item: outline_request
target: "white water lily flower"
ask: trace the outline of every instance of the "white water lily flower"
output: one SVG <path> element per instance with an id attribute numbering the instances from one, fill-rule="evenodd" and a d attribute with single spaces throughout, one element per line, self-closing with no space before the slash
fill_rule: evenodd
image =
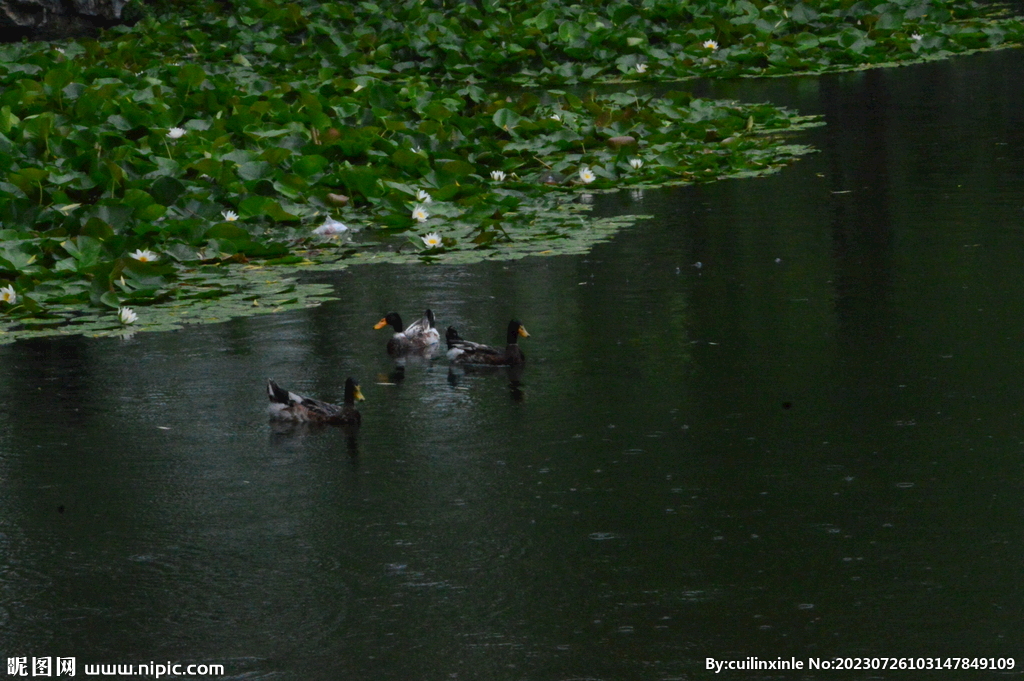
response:
<path id="1" fill-rule="evenodd" d="M 638 74 L 642 74 L 646 72 L 649 66 L 645 63 L 638 63 L 635 65 L 635 69 Z"/>
<path id="2" fill-rule="evenodd" d="M 333 218 L 327 217 L 321 226 L 313 230 L 313 233 L 317 235 L 333 235 L 340 234 L 348 230 L 347 226 L 339 221 L 334 220 Z"/>
<path id="3" fill-rule="evenodd" d="M 353 92 L 357 92 L 363 89 L 365 87 L 361 84 L 357 84 L 353 90 Z"/>
<path id="4" fill-rule="evenodd" d="M 429 218 L 429 214 L 425 208 L 421 205 L 417 205 L 412 212 L 412 216 L 416 221 L 420 222 L 424 222 Z"/>
<path id="5" fill-rule="evenodd" d="M 222 211 L 222 215 L 225 220 L 230 222 L 237 221 L 239 217 L 238 214 L 230 210 L 225 210 L 227 211 Z"/>
<path id="6" fill-rule="evenodd" d="M 134 323 L 138 319 L 138 315 L 129 307 L 120 307 L 118 311 L 118 316 L 119 322 L 123 325 L 129 325 Z"/>
<path id="7" fill-rule="evenodd" d="M 555 113 L 556 114 L 552 114 L 549 118 L 554 121 L 561 122 L 561 117 L 559 114 Z"/>
<path id="8" fill-rule="evenodd" d="M 417 201 L 423 204 L 432 203 L 432 198 L 428 192 L 423 189 L 418 189 L 416 195 Z"/>
<path id="9" fill-rule="evenodd" d="M 499 182 L 503 181 L 507 177 L 503 170 L 493 170 L 490 174 L 492 180 Z"/>
<path id="10" fill-rule="evenodd" d="M 136 251 L 130 254 L 130 257 L 141 262 L 152 262 L 157 260 L 158 256 L 153 252 L 148 250 L 138 249 Z"/>
<path id="11" fill-rule="evenodd" d="M 180 138 L 186 134 L 186 132 L 183 128 L 177 127 L 173 127 L 167 132 L 166 136 L 172 140 L 176 140 Z"/>
<path id="12" fill-rule="evenodd" d="M 436 232 L 432 233 L 429 233 L 421 238 L 427 248 L 434 248 L 442 246 L 442 239 L 440 234 Z"/>
<path id="13" fill-rule="evenodd" d="M 911 35 L 911 39 L 915 41 L 920 41 L 924 38 L 921 34 L 915 33 Z"/>
<path id="14" fill-rule="evenodd" d="M 16 304 L 17 300 L 17 295 L 12 286 L 10 285 L 0 288 L 0 301 L 12 305 Z"/>
<path id="15" fill-rule="evenodd" d="M 643 160 L 639 158 L 634 158 L 629 161 L 630 166 L 635 170 L 639 170 L 644 164 Z"/>
<path id="16" fill-rule="evenodd" d="M 596 177 L 592 170 L 588 167 L 584 167 L 580 169 L 579 174 L 581 181 L 588 184 L 594 181 Z"/>
<path id="17" fill-rule="evenodd" d="M 701 44 L 704 48 L 712 51 L 716 51 L 719 47 L 718 43 L 714 40 L 708 40 Z"/>

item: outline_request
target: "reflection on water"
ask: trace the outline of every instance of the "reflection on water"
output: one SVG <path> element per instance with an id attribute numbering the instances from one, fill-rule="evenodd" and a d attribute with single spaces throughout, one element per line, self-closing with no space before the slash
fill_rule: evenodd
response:
<path id="1" fill-rule="evenodd" d="M 75 656 L 83 662 L 223 662 L 231 678 L 701 679 L 704 658 L 857 655 L 1019 655 L 1020 473 L 1023 310 L 1013 294 L 1024 255 L 1023 54 L 1006 52 L 902 69 L 830 77 L 712 84 L 714 96 L 770 101 L 825 115 L 829 125 L 807 135 L 821 152 L 770 178 L 594 197 L 597 211 L 642 211 L 656 216 L 581 257 L 538 258 L 460 267 L 356 267 L 321 279 L 334 284 L 341 300 L 303 312 L 119 340 L 50 339 L 0 347 L 0 643 L 9 656 Z M 470 337 L 489 338 L 508 318 L 519 317 L 532 332 L 523 370 L 454 368 L 442 357 L 394 363 L 373 327 L 382 310 L 426 308 Z M 267 422 L 264 385 L 270 375 L 297 392 L 338 403 L 350 374 L 363 385 L 362 428 L 285 427 Z"/>

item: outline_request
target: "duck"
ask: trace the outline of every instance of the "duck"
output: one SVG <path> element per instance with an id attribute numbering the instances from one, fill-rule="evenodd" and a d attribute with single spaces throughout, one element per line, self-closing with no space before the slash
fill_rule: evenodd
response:
<path id="1" fill-rule="evenodd" d="M 361 415 L 355 408 L 355 402 L 364 400 L 357 381 L 350 377 L 345 382 L 344 404 L 340 406 L 296 394 L 286 390 L 277 385 L 274 380 L 268 379 L 267 389 L 270 401 L 269 412 L 271 419 L 283 421 L 320 423 L 335 425 L 361 425 Z"/>
<path id="2" fill-rule="evenodd" d="M 434 314 L 431 309 L 426 309 L 423 317 L 411 324 L 403 330 L 402 320 L 399 314 L 395 312 L 390 312 L 383 318 L 375 324 L 374 329 L 378 330 L 389 325 L 396 331 L 387 344 L 387 351 L 389 355 L 396 356 L 412 352 L 421 351 L 432 346 L 436 346 L 440 341 L 440 335 L 436 327 Z"/>
<path id="3" fill-rule="evenodd" d="M 449 326 L 446 332 L 446 339 L 448 346 L 447 358 L 454 364 L 468 364 L 502 366 L 517 366 L 525 364 L 525 356 L 518 344 L 518 337 L 528 338 L 530 335 L 519 320 L 513 319 L 508 323 L 505 349 L 501 350 L 485 345 L 462 339 L 454 327 Z"/>

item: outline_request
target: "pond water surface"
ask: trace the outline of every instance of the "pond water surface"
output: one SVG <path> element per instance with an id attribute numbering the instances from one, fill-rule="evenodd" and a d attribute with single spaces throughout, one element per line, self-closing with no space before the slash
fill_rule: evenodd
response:
<path id="1" fill-rule="evenodd" d="M 311 310 L 118 340 L 40 340 L 0 346 L 0 652 L 7 656 L 73 656 L 83 664 L 169 662 L 222 664 L 231 679 L 439 679 L 958 678 L 951 672 L 708 672 L 704 659 L 947 656 L 1015 658 L 1014 677 L 1024 668 L 1021 632 L 1024 500 L 1024 52 L 1006 51 L 917 66 L 825 77 L 715 83 L 697 88 L 707 95 L 781 104 L 824 116 L 828 126 L 798 136 L 821 151 L 772 177 L 596 198 L 598 213 L 640 212 L 654 216 L 583 255 L 459 266 L 360 266 L 317 279 L 334 284 L 339 300 Z M 498 343 L 513 315 L 524 321 L 528 364 L 518 383 L 504 371 L 451 374 L 445 361 L 410 363 L 399 376 L 372 324 L 392 308 L 410 319 L 428 305 L 470 339 Z M 302 393 L 338 400 L 347 375 L 360 379 L 366 399 L 357 437 L 332 428 L 283 431 L 266 422 L 265 378 Z"/>

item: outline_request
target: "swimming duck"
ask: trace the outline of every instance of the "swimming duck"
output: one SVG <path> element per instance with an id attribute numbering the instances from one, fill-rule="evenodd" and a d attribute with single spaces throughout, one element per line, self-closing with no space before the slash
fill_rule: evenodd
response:
<path id="1" fill-rule="evenodd" d="M 518 320 L 512 319 L 509 323 L 507 330 L 506 346 L 503 351 L 486 345 L 476 343 L 462 339 L 454 327 L 449 326 L 446 333 L 448 348 L 447 358 L 451 361 L 458 364 L 479 364 L 499 366 L 513 366 L 525 364 L 525 356 L 518 345 L 518 337 L 530 337 L 523 325 Z"/>
<path id="2" fill-rule="evenodd" d="M 295 394 L 279 387 L 272 379 L 268 380 L 268 393 L 270 401 L 269 411 L 271 419 L 284 421 L 321 423 L 335 425 L 358 425 L 362 422 L 360 414 L 354 407 L 355 401 L 363 401 L 364 397 L 360 392 L 358 383 L 353 378 L 347 378 L 345 385 L 344 404 L 340 406 Z"/>
<path id="3" fill-rule="evenodd" d="M 378 330 L 389 325 L 396 331 L 387 344 L 387 350 L 390 355 L 394 356 L 424 349 L 439 343 L 440 335 L 435 326 L 435 319 L 433 311 L 428 308 L 421 319 L 414 322 L 403 330 L 401 317 L 395 312 L 390 312 L 373 327 Z"/>

